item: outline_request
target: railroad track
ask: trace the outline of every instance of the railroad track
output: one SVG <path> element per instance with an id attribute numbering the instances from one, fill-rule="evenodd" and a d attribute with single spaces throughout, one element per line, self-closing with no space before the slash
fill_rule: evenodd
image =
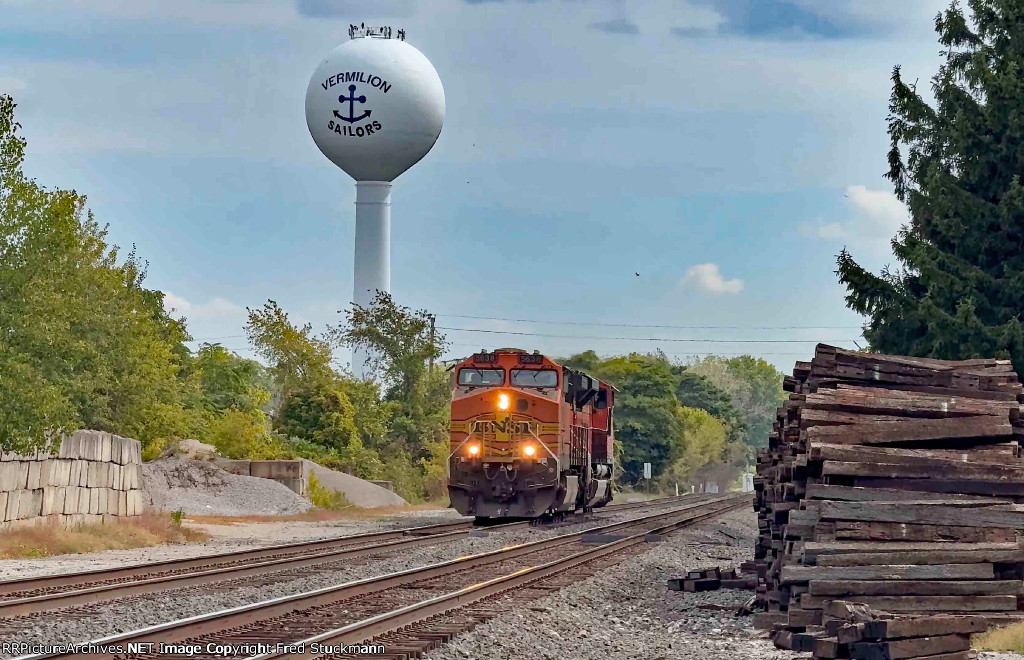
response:
<path id="1" fill-rule="evenodd" d="M 508 604 L 537 597 L 624 559 L 628 550 L 644 542 L 649 534 L 665 534 L 750 504 L 749 494 L 690 499 L 682 506 L 634 519 L 368 579 L 180 620 L 90 642 L 89 658 L 220 658 L 226 646 L 251 648 L 249 655 L 271 658 L 348 657 L 343 654 L 314 653 L 317 644 L 329 646 L 384 643 L 397 659 L 439 645 L 454 635 L 504 610 Z M 72 652 L 24 657 L 29 658 L 69 658 L 86 656 Z M 278 651 L 276 644 L 303 644 L 302 650 Z M 180 645 L 174 649 L 160 645 Z"/>
<path id="2" fill-rule="evenodd" d="M 451 542 L 466 537 L 474 528 L 473 519 L 463 519 L 456 522 L 263 547 L 198 557 L 0 582 L 0 619 L 8 618 L 107 601 L 120 598 L 230 580 L 236 580 L 414 548 L 420 546 Z M 672 497 L 607 507 L 610 512 L 664 506 L 680 499 Z M 486 527 L 487 531 L 502 531 L 529 525 L 529 520 Z"/>

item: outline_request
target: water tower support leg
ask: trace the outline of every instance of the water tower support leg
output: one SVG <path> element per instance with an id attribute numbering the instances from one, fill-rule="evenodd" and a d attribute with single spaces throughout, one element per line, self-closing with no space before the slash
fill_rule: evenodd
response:
<path id="1" fill-rule="evenodd" d="M 354 279 L 353 302 L 366 308 L 375 296 L 377 291 L 390 292 L 390 206 L 391 182 L 364 181 L 356 183 L 356 218 L 354 260 Z M 358 349 L 353 351 L 352 370 L 357 377 L 362 377 L 367 356 L 365 351 Z"/>

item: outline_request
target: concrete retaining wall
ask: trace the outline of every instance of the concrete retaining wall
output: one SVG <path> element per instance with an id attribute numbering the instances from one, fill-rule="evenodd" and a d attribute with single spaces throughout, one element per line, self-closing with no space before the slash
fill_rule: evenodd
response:
<path id="1" fill-rule="evenodd" d="M 138 441 L 102 432 L 79 430 L 63 439 L 56 453 L 39 452 L 26 456 L 5 452 L 0 454 L 0 529 L 54 521 L 66 526 L 103 522 L 113 517 L 139 515 L 143 510 L 141 456 L 141 446 Z"/>
<path id="2" fill-rule="evenodd" d="M 306 476 L 304 470 L 304 463 L 300 460 L 241 460 L 217 459 L 214 463 L 222 469 L 233 474 L 263 478 L 274 480 L 284 485 L 297 494 L 304 496 L 306 491 Z"/>

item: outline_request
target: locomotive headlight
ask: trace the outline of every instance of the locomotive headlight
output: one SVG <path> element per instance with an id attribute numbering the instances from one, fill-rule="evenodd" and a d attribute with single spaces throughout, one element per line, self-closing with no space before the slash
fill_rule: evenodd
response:
<path id="1" fill-rule="evenodd" d="M 510 406 L 510 399 L 509 395 L 505 393 L 500 393 L 498 400 L 498 408 L 501 410 L 508 410 Z"/>
<path id="2" fill-rule="evenodd" d="M 470 445 L 468 448 L 468 453 L 472 456 L 478 456 L 480 452 L 480 445 Z"/>
<path id="3" fill-rule="evenodd" d="M 536 447 L 530 444 L 524 446 L 523 452 L 526 457 L 532 458 L 536 453 Z"/>

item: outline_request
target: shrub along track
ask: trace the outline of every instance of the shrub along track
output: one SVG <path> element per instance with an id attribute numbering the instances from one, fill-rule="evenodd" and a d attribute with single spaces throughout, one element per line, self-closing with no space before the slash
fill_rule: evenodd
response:
<path id="1" fill-rule="evenodd" d="M 276 545 L 186 559 L 174 560 L 0 582 L 0 619 L 29 615 L 69 607 L 93 604 L 130 596 L 243 579 L 411 549 L 420 546 L 452 542 L 465 537 L 474 530 L 473 520 L 466 519 L 450 523 L 346 536 L 330 539 Z M 609 512 L 665 506 L 683 499 L 672 497 L 613 506 L 604 509 Z M 506 530 L 529 525 L 529 520 L 492 526 L 490 530 Z"/>
<path id="2" fill-rule="evenodd" d="M 231 646 L 304 642 L 304 652 L 271 652 L 265 649 L 243 654 L 272 658 L 322 657 L 313 645 L 387 644 L 390 653 L 384 657 L 400 657 L 430 649 L 519 602 L 523 602 L 587 577 L 628 557 L 628 551 L 645 542 L 647 534 L 665 534 L 750 504 L 749 494 L 716 497 L 686 498 L 687 504 L 635 519 L 381 576 L 185 619 L 93 641 L 95 647 L 89 658 L 223 658 L 223 652 L 206 652 L 209 644 Z M 154 643 L 148 652 L 126 653 L 109 646 L 130 644 Z M 192 645 L 180 655 L 158 646 L 163 643 Z M 65 658 L 85 656 L 72 654 L 30 656 L 36 658 Z"/>

